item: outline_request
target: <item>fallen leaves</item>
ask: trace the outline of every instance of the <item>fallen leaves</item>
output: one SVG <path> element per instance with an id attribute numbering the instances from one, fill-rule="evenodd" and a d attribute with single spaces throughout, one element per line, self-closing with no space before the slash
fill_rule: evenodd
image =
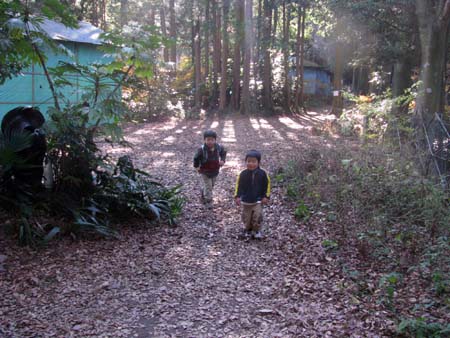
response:
<path id="1" fill-rule="evenodd" d="M 198 132 L 209 128 L 213 121 L 173 121 L 130 127 L 127 132 L 134 145 L 134 149 L 115 147 L 114 156 L 130 153 L 137 167 L 144 169 L 171 185 L 182 183 L 187 203 L 177 228 L 132 224 L 124 229 L 121 239 L 114 241 L 73 241 L 64 239 L 36 252 L 29 252 L 17 247 L 9 240 L 1 237 L 0 274 L 0 336 L 11 337 L 59 336 L 106 337 L 237 336 L 270 337 L 382 336 L 384 331 L 389 334 L 392 323 L 376 304 L 357 298 L 348 291 L 335 258 L 324 251 L 321 244 L 326 237 L 321 226 L 308 227 L 293 220 L 291 208 L 285 203 L 281 188 L 274 183 L 271 203 L 265 210 L 264 232 L 266 238 L 261 241 L 242 241 L 237 239 L 241 226 L 239 209 L 231 202 L 236 175 L 242 168 L 243 153 L 250 148 L 263 150 L 263 166 L 273 173 L 296 152 L 312 145 L 316 138 L 296 133 L 276 118 L 260 119 L 260 128 L 256 130 L 252 125 L 257 118 L 237 117 L 217 120 L 217 130 L 228 153 L 228 162 L 219 176 L 214 192 L 214 211 L 205 210 L 198 199 L 199 177 L 191 167 L 193 153 L 203 140 Z M 238 143 L 227 137 L 231 128 Z"/>

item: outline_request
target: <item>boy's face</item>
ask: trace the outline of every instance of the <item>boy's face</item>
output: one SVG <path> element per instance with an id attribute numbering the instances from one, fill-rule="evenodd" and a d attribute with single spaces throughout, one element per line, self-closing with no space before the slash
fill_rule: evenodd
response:
<path id="1" fill-rule="evenodd" d="M 255 170 L 258 166 L 259 164 L 257 158 L 253 157 L 248 157 L 245 162 L 248 170 Z"/>
<path id="2" fill-rule="evenodd" d="M 216 139 L 213 137 L 206 137 L 204 140 L 205 144 L 210 148 L 213 148 L 216 142 Z"/>

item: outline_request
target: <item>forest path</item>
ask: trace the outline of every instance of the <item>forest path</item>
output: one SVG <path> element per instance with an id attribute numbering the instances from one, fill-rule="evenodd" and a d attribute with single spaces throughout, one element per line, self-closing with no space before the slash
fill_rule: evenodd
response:
<path id="1" fill-rule="evenodd" d="M 171 185 L 183 184 L 183 193 L 187 201 L 177 227 L 131 227 L 125 230 L 121 239 L 116 241 L 61 243 L 33 257 L 7 252 L 10 267 L 7 279 L 0 279 L 0 286 L 7 296 L 0 313 L 0 336 L 15 332 L 16 336 L 143 337 L 381 337 L 386 323 L 385 313 L 372 311 L 346 290 L 346 285 L 334 257 L 328 256 L 321 246 L 327 231 L 318 225 L 309 226 L 296 222 L 274 177 L 277 170 L 302 151 L 328 146 L 321 136 L 312 136 L 312 125 L 321 122 L 324 116 L 310 114 L 307 118 L 285 117 L 228 117 L 198 121 L 173 121 L 135 126 L 126 129 L 127 140 L 135 145 L 133 149 L 115 147 L 107 150 L 115 155 L 130 154 L 137 168 L 142 168 Z M 262 166 L 271 174 L 273 186 L 270 205 L 265 208 L 264 239 L 260 241 L 244 241 L 237 238 L 241 228 L 240 211 L 232 202 L 236 176 L 243 167 L 244 153 L 253 147 L 263 153 Z M 214 211 L 205 210 L 199 199 L 200 176 L 192 169 L 192 158 L 196 148 L 202 143 L 202 133 L 206 128 L 218 131 L 218 141 L 228 149 L 227 163 L 220 173 L 214 192 Z"/>

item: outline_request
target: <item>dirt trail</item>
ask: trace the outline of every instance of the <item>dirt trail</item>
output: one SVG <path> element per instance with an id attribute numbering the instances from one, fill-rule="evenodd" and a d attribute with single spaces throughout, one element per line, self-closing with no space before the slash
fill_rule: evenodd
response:
<path id="1" fill-rule="evenodd" d="M 136 146 L 132 149 L 114 148 L 108 149 L 117 155 L 129 153 L 138 167 L 147 170 L 169 184 L 183 184 L 183 192 L 188 200 L 177 228 L 141 226 L 127 229 L 119 241 L 81 242 L 62 241 L 56 245 L 33 254 L 17 248 L 5 248 L 7 270 L 0 273 L 0 290 L 5 299 L 0 301 L 0 336 L 15 337 L 36 336 L 97 337 L 382 337 L 386 321 L 386 313 L 368 311 L 363 303 L 351 296 L 333 257 L 328 257 L 320 246 L 326 234 L 319 226 L 309 227 L 295 221 L 279 186 L 273 181 L 271 204 L 265 210 L 265 240 L 245 242 L 237 238 L 241 224 L 238 208 L 231 202 L 237 173 L 243 168 L 243 157 L 247 149 L 255 148 L 263 152 L 262 166 L 270 171 L 271 176 L 295 154 L 308 148 L 324 146 L 324 140 L 311 135 L 311 124 L 320 122 L 320 116 L 311 116 L 304 120 L 292 117 L 262 118 L 238 117 L 197 121 L 171 121 L 127 128 L 127 139 Z M 228 150 L 227 163 L 220 174 L 215 192 L 213 212 L 204 209 L 198 197 L 199 177 L 192 168 L 192 155 L 202 141 L 201 132 L 210 127 L 219 133 L 219 140 Z"/>

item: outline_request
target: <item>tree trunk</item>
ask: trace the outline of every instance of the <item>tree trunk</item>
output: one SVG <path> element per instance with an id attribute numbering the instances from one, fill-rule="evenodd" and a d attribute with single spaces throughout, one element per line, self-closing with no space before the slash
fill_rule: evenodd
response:
<path id="1" fill-rule="evenodd" d="M 392 86 L 392 97 L 396 98 L 404 94 L 405 90 L 411 86 L 412 82 L 411 78 L 412 70 L 412 60 L 408 56 L 404 56 L 404 58 L 397 60 L 393 67 Z M 396 114 L 404 111 L 405 106 L 401 106 L 394 104 L 392 112 Z"/>
<path id="2" fill-rule="evenodd" d="M 172 41 L 172 44 L 170 48 L 170 61 L 174 63 L 176 68 L 177 57 L 176 44 L 177 35 L 176 31 L 176 27 L 175 6 L 175 0 L 169 0 L 169 5 L 170 25 L 170 37 Z"/>
<path id="3" fill-rule="evenodd" d="M 260 80 L 262 77 L 262 66 L 261 49 L 262 33 L 263 25 L 262 0 L 258 0 L 258 8 L 256 33 L 257 37 L 255 43 L 255 50 L 256 48 L 254 61 L 255 93 L 259 92 L 258 91 L 257 84 L 257 80 Z"/>
<path id="4" fill-rule="evenodd" d="M 300 3 L 298 4 L 297 17 L 298 15 L 297 22 L 296 45 L 296 65 L 295 69 L 296 79 L 295 88 L 294 109 L 297 113 L 301 110 L 299 108 L 300 96 L 300 88 L 302 85 L 301 83 L 303 80 L 301 73 L 301 42 L 302 20 L 302 8 Z"/>
<path id="5" fill-rule="evenodd" d="M 268 115 L 273 113 L 272 84 L 272 70 L 270 49 L 271 35 L 272 6 L 272 0 L 264 0 L 264 12 L 263 33 L 262 50 L 264 50 L 263 77 L 263 93 L 262 98 L 263 108 Z"/>
<path id="6" fill-rule="evenodd" d="M 160 14 L 161 32 L 162 36 L 166 39 L 167 38 L 166 25 L 165 10 L 164 6 L 161 6 L 160 9 Z M 163 50 L 163 56 L 164 62 L 169 62 L 169 51 L 167 47 L 164 47 Z"/>
<path id="7" fill-rule="evenodd" d="M 419 143 L 423 149 L 426 149 L 430 160 L 423 169 L 425 174 L 428 174 L 431 167 L 433 173 L 441 177 L 441 182 L 445 181 L 442 177 L 443 174 L 441 170 L 448 165 L 446 160 L 434 156 L 431 151 L 439 153 L 443 150 L 443 138 L 447 136 L 440 130 L 442 128 L 436 120 L 436 114 L 443 114 L 444 110 L 443 101 L 443 97 L 445 94 L 444 75 L 446 70 L 446 54 L 448 46 L 448 40 L 450 17 L 450 0 L 416 0 L 416 12 L 419 23 L 419 33 L 421 45 L 421 69 L 420 76 L 421 84 L 419 88 L 416 103 L 416 107 L 415 126 Z"/>
<path id="8" fill-rule="evenodd" d="M 208 82 L 209 76 L 210 54 L 210 50 L 209 46 L 210 36 L 209 38 L 210 32 L 210 26 L 211 21 L 210 14 L 210 1 L 206 0 L 205 9 L 205 22 L 204 35 L 205 33 L 204 40 L 204 81 L 203 81 L 206 85 Z"/>
<path id="9" fill-rule="evenodd" d="M 282 22 L 283 32 L 283 40 L 284 74 L 284 89 L 283 87 L 284 95 L 284 100 L 283 105 L 286 112 L 290 112 L 291 92 L 290 76 L 289 47 L 289 36 L 290 30 L 289 32 L 290 22 L 290 7 L 286 8 L 286 0 L 283 0 L 282 8 L 283 14 Z"/>
<path id="10" fill-rule="evenodd" d="M 250 83 L 250 71 L 252 55 L 253 37 L 253 25 L 252 21 L 253 11 L 253 0 L 246 0 L 245 5 L 245 26 L 244 49 L 243 79 L 241 102 L 241 114 L 247 114 L 251 112 L 251 106 Z"/>
<path id="11" fill-rule="evenodd" d="M 392 96 L 394 99 L 391 109 L 391 114 L 386 131 L 386 135 L 393 140 L 398 139 L 401 146 L 401 135 L 398 122 L 398 118 L 400 118 L 406 114 L 408 109 L 408 103 L 400 104 L 394 100 L 404 94 L 405 90 L 410 87 L 412 83 L 411 79 L 412 69 L 412 61 L 409 56 L 405 55 L 402 59 L 398 59 L 397 62 L 393 65 L 392 76 Z"/>
<path id="12" fill-rule="evenodd" d="M 336 26 L 335 60 L 334 73 L 333 86 L 333 90 L 332 113 L 337 116 L 341 115 L 343 108 L 342 85 L 343 76 L 344 60 L 343 47 L 343 43 L 340 39 L 342 31 L 342 24 L 339 20 Z"/>
<path id="13" fill-rule="evenodd" d="M 444 94 L 444 75 L 446 68 L 445 62 L 450 18 L 450 1 L 416 0 L 416 7 L 417 15 L 419 22 L 419 30 L 421 46 L 421 67 L 420 78 L 422 85 L 420 86 L 418 96 L 416 101 L 418 114 L 422 114 L 426 127 L 434 118 L 434 113 L 443 113 L 442 98 Z"/>
<path id="14" fill-rule="evenodd" d="M 229 7 L 229 0 L 223 0 L 223 23 L 222 32 L 223 40 L 221 72 L 220 94 L 219 105 L 219 110 L 223 112 L 225 109 L 227 102 L 227 73 L 228 47 L 229 43 L 228 38 L 228 30 L 227 32 L 228 27 Z"/>
<path id="15" fill-rule="evenodd" d="M 240 99 L 240 94 L 241 72 L 241 49 L 243 44 L 244 32 L 244 0 L 236 0 L 235 6 L 236 24 L 236 33 L 234 50 L 233 73 L 233 79 L 231 101 L 232 107 L 235 111 L 239 111 Z"/>
<path id="16" fill-rule="evenodd" d="M 125 26 L 128 22 L 128 0 L 120 0 L 120 5 L 121 3 L 120 10 L 120 21 L 121 27 Z"/>
<path id="17" fill-rule="evenodd" d="M 278 6 L 275 2 L 273 5 L 273 18 L 272 31 L 272 46 L 274 46 L 276 42 L 277 31 L 278 23 Z"/>
<path id="18" fill-rule="evenodd" d="M 213 58 L 212 79 L 212 86 L 210 98 L 210 108 L 217 107 L 219 95 L 219 87 L 218 80 L 221 69 L 221 43 L 220 39 L 221 29 L 221 18 L 220 11 L 218 7 L 217 0 L 211 0 L 212 13 L 213 17 L 213 49 L 212 54 Z"/>
<path id="19" fill-rule="evenodd" d="M 194 65 L 195 87 L 195 96 L 194 94 L 195 106 L 196 108 L 200 108 L 201 104 L 201 91 L 202 93 L 201 86 L 201 50 L 200 27 L 200 21 L 198 18 L 194 27 L 194 40 L 195 60 Z"/>
<path id="20" fill-rule="evenodd" d="M 149 23 L 151 26 L 155 26 L 156 22 L 155 15 L 156 17 L 155 11 L 152 7 L 150 10 L 149 19 Z"/>
<path id="21" fill-rule="evenodd" d="M 304 75 L 304 68 L 305 50 L 304 46 L 305 34 L 306 9 L 306 7 L 305 6 L 302 11 L 301 20 L 301 31 L 300 52 L 300 79 L 301 77 L 299 92 L 298 103 L 304 112 L 306 112 L 304 101 L 304 86 L 305 82 Z"/>

